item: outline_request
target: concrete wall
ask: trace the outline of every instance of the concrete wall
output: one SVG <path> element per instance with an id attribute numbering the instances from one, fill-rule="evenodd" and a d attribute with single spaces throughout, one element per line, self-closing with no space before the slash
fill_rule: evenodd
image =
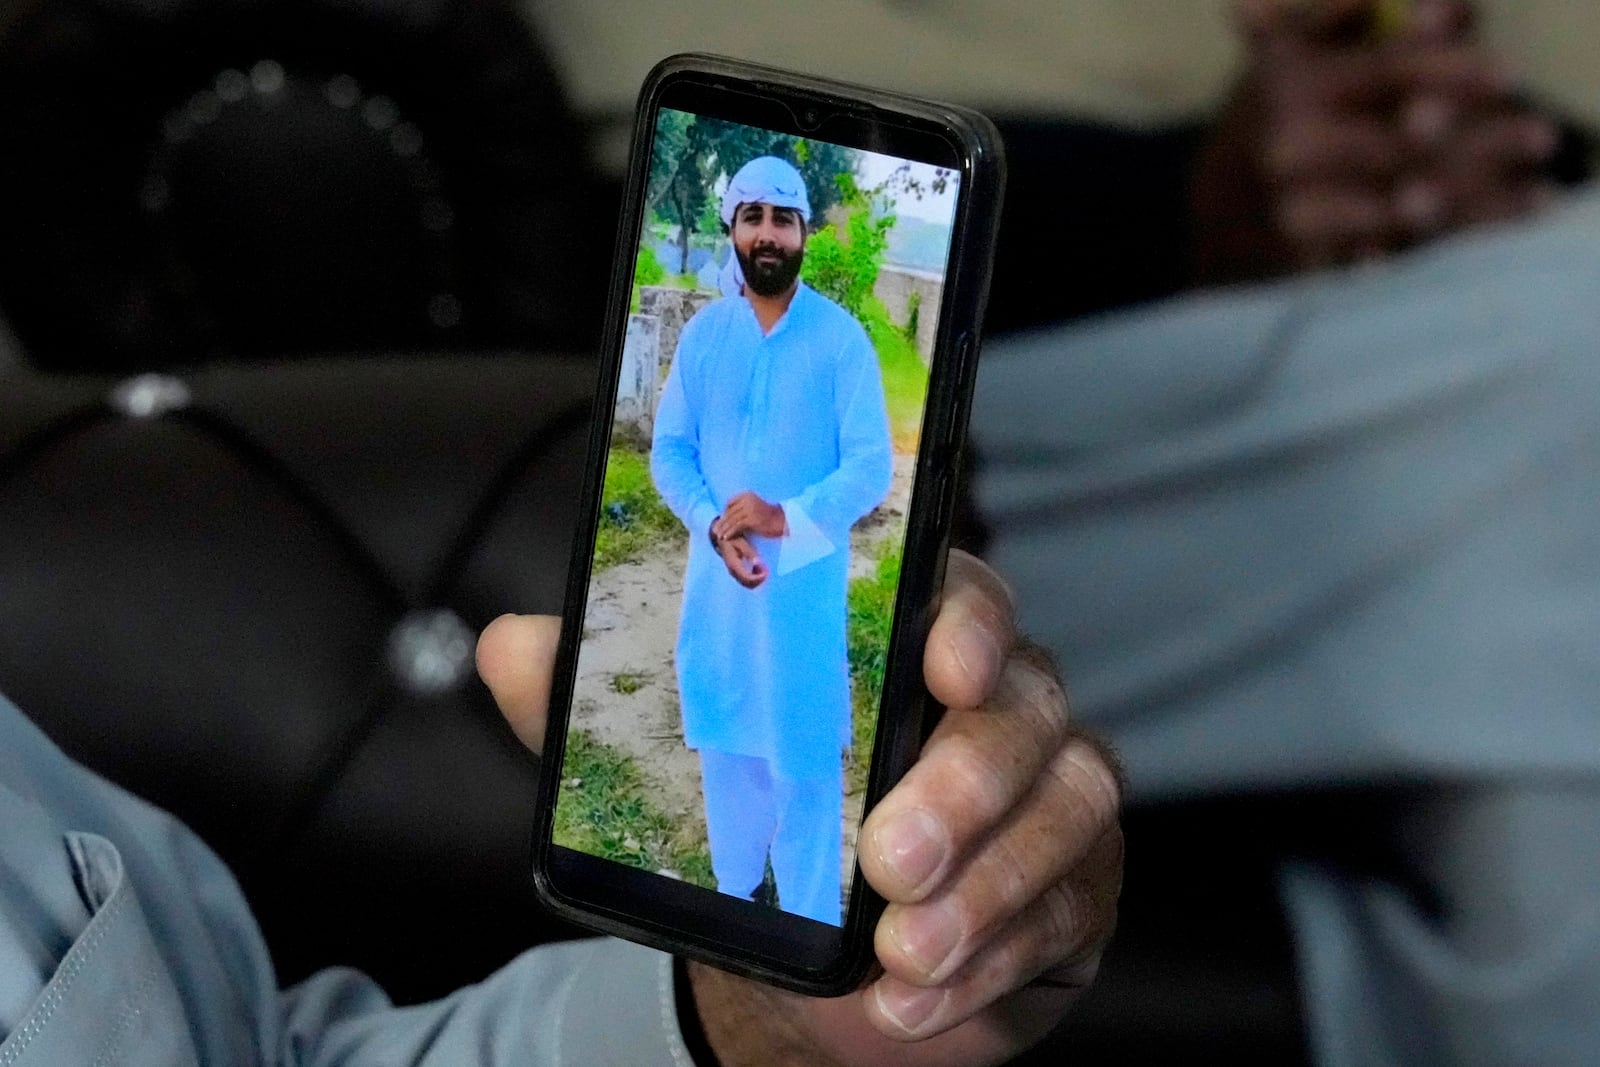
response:
<path id="1" fill-rule="evenodd" d="M 909 315 L 910 296 L 914 292 L 920 294 L 921 300 L 918 315 L 918 329 L 915 341 L 917 349 L 925 364 L 931 361 L 940 306 L 942 275 L 885 265 L 880 271 L 873 293 L 884 303 L 891 321 L 899 325 L 905 325 Z"/>
<path id="2" fill-rule="evenodd" d="M 683 325 L 703 306 L 716 298 L 716 294 L 666 287 L 645 286 L 640 291 L 640 311 L 629 316 L 625 334 L 614 422 L 618 433 L 642 443 L 650 439 L 661 386 L 669 369 Z"/>
<path id="3" fill-rule="evenodd" d="M 713 300 L 718 298 L 718 294 L 671 287 L 641 286 L 640 301 L 640 313 L 660 318 L 660 350 L 662 354 L 663 372 L 676 351 L 679 334 L 684 324 L 701 308 Z"/>

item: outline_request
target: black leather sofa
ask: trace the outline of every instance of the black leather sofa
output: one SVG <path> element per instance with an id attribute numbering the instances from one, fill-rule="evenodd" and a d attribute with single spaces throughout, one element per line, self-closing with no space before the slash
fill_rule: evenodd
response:
<path id="1" fill-rule="evenodd" d="M 535 912 L 525 871 L 536 763 L 506 730 L 471 666 L 475 633 L 499 612 L 558 610 L 587 419 L 590 368 L 569 359 L 453 355 L 438 357 L 332 359 L 217 367 L 174 377 L 119 378 L 25 374 L 0 376 L 0 686 L 77 758 L 186 819 L 230 862 L 260 915 L 285 980 L 340 959 L 379 973 L 402 1000 L 433 995 L 480 976 L 520 947 L 566 933 Z"/>

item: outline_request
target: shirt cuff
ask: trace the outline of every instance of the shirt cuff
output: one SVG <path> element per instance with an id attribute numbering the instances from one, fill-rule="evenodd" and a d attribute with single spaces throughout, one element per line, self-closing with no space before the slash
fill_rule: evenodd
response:
<path id="1" fill-rule="evenodd" d="M 782 542 L 776 567 L 777 575 L 786 575 L 833 553 L 837 547 L 816 524 L 805 510 L 798 497 L 781 503 L 787 524 L 787 533 Z"/>
<path id="2" fill-rule="evenodd" d="M 689 531 L 693 539 L 703 539 L 707 537 L 712 523 L 720 514 L 716 507 L 707 500 L 693 506 L 689 518 Z"/>

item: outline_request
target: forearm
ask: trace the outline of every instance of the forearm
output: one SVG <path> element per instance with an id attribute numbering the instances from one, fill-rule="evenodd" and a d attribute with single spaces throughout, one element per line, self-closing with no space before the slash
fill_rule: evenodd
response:
<path id="1" fill-rule="evenodd" d="M 878 505 L 887 496 L 892 480 L 892 455 L 886 440 L 882 447 L 861 450 L 847 457 L 840 467 L 784 504 L 786 513 L 791 513 L 797 508 L 830 537 L 847 532 L 851 525 Z"/>
<path id="2" fill-rule="evenodd" d="M 845 537 L 853 524 L 884 500 L 891 488 L 893 473 L 893 449 L 883 387 L 876 354 L 863 332 L 856 346 L 841 357 L 834 383 L 838 466 L 805 489 L 792 500 L 830 539 Z"/>
<path id="3" fill-rule="evenodd" d="M 720 509 L 698 467 L 698 453 L 677 442 L 658 440 L 651 454 L 651 478 L 664 503 L 684 524 L 693 538 L 704 538 Z"/>
<path id="4" fill-rule="evenodd" d="M 684 523 L 692 537 L 703 538 L 720 509 L 702 472 L 699 428 L 684 392 L 681 366 L 675 363 L 662 390 L 656 414 L 650 457 L 650 470 L 652 481 L 668 508 Z"/>
<path id="5" fill-rule="evenodd" d="M 524 1067 L 576 1063 L 618 1063 L 679 1067 L 690 1061 L 676 1022 L 670 957 L 617 940 L 599 939 L 541 947 L 524 954 L 481 983 L 437 1002 L 395 1009 L 369 979 L 352 971 L 322 972 L 284 995 L 281 1061 L 303 1067 L 454 1067 L 468 1062 L 486 1067 Z"/>
<path id="6" fill-rule="evenodd" d="M 695 1009 L 707 1044 L 719 1067 L 833 1067 L 829 1060 L 823 1058 L 813 1043 L 806 1041 L 790 1015 L 771 1001 L 786 995 L 765 987 L 757 987 L 710 967 L 692 963 L 687 968 Z"/>

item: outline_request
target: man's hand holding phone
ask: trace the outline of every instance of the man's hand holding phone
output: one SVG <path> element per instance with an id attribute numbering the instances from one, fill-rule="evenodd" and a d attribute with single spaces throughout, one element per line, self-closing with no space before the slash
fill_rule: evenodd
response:
<path id="1" fill-rule="evenodd" d="M 1070 725 L 1066 698 L 1053 668 L 1014 631 L 1010 595 L 995 573 L 971 557 L 952 552 L 941 606 L 924 651 L 924 677 L 933 695 L 949 708 L 914 766 L 877 806 L 863 827 L 861 862 L 869 882 L 890 902 L 877 927 L 876 951 L 884 973 L 854 994 L 832 999 L 807 998 L 694 964 L 690 971 L 698 1012 L 721 1064 L 954 1065 L 998 1062 L 1036 1042 L 1051 1029 L 1092 978 L 1114 925 L 1122 866 L 1118 775 L 1107 752 Z M 542 745 L 559 621 L 550 617 L 505 616 L 488 626 L 478 645 L 479 670 L 518 736 L 535 751 Z"/>
<path id="2" fill-rule="evenodd" d="M 1559 145 L 1558 128 L 1523 102 L 1512 74 L 1475 34 L 1476 4 L 1468 0 L 1234 0 L 1247 47 L 1248 69 L 1197 167 L 1193 191 L 1198 219 L 1197 269 L 1203 281 L 1226 282 L 1383 256 L 1460 227 L 1528 214 L 1552 195 L 1543 170 Z"/>

